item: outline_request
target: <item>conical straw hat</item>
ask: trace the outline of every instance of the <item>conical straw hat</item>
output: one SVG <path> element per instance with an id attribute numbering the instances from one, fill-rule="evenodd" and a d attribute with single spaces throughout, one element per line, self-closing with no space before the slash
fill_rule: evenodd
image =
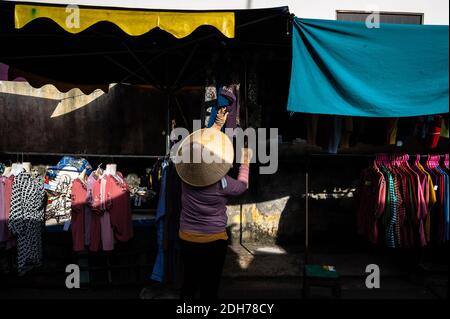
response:
<path id="1" fill-rule="evenodd" d="M 176 152 L 175 161 L 176 170 L 181 179 L 186 183 L 193 186 L 202 187 L 211 185 L 217 182 L 226 175 L 232 166 L 234 155 L 233 145 L 229 137 L 219 130 L 212 128 L 205 128 L 194 132 L 184 139 Z"/>

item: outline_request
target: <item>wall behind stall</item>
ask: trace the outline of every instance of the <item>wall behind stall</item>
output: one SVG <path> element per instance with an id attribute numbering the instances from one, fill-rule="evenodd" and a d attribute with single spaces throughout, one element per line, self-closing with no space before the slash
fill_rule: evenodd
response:
<path id="1" fill-rule="evenodd" d="M 290 11 L 295 13 L 298 16 L 304 18 L 327 19 L 332 20 L 336 20 L 336 10 L 380 11 L 395 12 L 401 12 L 424 13 L 424 24 L 430 24 L 449 25 L 449 1 L 445 0 L 359 0 L 348 0 L 344 1 L 334 0 L 323 0 L 313 1 L 301 0 L 303 1 L 291 0 L 289 5 Z"/>
<path id="2" fill-rule="evenodd" d="M 353 10 L 372 11 L 376 10 L 383 11 L 424 13 L 424 24 L 436 24 L 449 25 L 449 0 L 344 0 L 317 0 L 313 1 L 307 0 L 238 0 L 216 1 L 193 0 L 189 1 L 181 0 L 95 0 L 43 0 L 39 1 L 33 0 L 22 0 L 22 2 L 35 2 L 58 4 L 72 4 L 98 6 L 156 9 L 179 10 L 228 10 L 247 9 L 268 8 L 273 7 L 288 6 L 291 13 L 304 18 L 329 19 L 335 20 L 336 16 L 336 10 Z"/>
<path id="3" fill-rule="evenodd" d="M 164 94 L 152 88 L 118 85 L 113 86 L 107 94 L 99 94 L 93 99 L 81 101 L 79 97 L 65 97 L 54 90 L 35 90 L 25 83 L 8 82 L 1 85 L 18 86 L 14 93 L 4 93 L 12 90 L 1 90 L 0 95 L 0 152 L 48 152 L 110 154 L 165 155 L 165 139 L 162 133 L 166 129 L 167 105 L 167 100 Z M 60 102 L 65 99 L 73 100 L 66 105 L 66 109 L 61 112 Z M 187 92 L 189 100 L 196 100 L 192 96 Z M 180 97 L 181 101 L 187 98 L 185 94 Z M 59 109 L 60 116 L 55 116 Z"/>

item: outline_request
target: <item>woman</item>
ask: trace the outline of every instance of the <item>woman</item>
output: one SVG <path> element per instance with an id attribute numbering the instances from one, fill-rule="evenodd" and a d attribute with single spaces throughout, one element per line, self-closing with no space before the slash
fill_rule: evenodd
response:
<path id="1" fill-rule="evenodd" d="M 201 299 L 216 299 L 227 249 L 227 242 L 228 238 L 226 233 L 227 219 L 226 209 L 227 197 L 240 195 L 245 192 L 248 186 L 250 155 L 249 149 L 244 149 L 239 172 L 238 178 L 234 179 L 227 175 L 209 185 L 198 186 L 199 184 L 192 183 L 178 171 L 182 180 L 182 205 L 179 236 L 181 240 L 181 246 L 184 269 L 184 278 L 181 291 L 181 299 L 193 299 L 198 291 Z M 212 128 L 220 131 L 226 121 L 227 114 L 223 108 L 218 113 L 215 123 Z"/>

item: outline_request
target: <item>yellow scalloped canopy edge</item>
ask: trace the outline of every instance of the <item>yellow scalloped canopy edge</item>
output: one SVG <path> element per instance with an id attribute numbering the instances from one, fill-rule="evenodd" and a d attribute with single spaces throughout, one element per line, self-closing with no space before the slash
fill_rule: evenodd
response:
<path id="1" fill-rule="evenodd" d="M 215 27 L 228 38 L 234 38 L 234 31 L 235 19 L 234 12 L 168 12 L 96 9 L 71 7 L 33 6 L 35 5 L 15 5 L 15 28 L 20 29 L 32 21 L 39 18 L 48 18 L 54 21 L 61 27 L 68 32 L 73 33 L 78 33 L 101 21 L 107 21 L 115 24 L 128 34 L 132 36 L 138 36 L 144 34 L 157 27 L 171 34 L 177 38 L 182 38 L 187 36 L 200 26 L 205 25 L 209 25 Z"/>

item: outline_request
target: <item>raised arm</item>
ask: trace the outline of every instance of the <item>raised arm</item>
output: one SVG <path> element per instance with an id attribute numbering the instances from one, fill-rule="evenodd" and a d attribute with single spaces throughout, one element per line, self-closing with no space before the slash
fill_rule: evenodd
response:
<path id="1" fill-rule="evenodd" d="M 238 178 L 234 179 L 228 176 L 225 177 L 225 181 L 226 185 L 222 185 L 223 189 L 225 195 L 230 196 L 235 196 L 239 195 L 243 193 L 247 190 L 249 182 L 249 165 L 251 160 L 252 154 L 251 150 L 244 148 L 241 160 L 241 164 L 239 170 Z"/>

